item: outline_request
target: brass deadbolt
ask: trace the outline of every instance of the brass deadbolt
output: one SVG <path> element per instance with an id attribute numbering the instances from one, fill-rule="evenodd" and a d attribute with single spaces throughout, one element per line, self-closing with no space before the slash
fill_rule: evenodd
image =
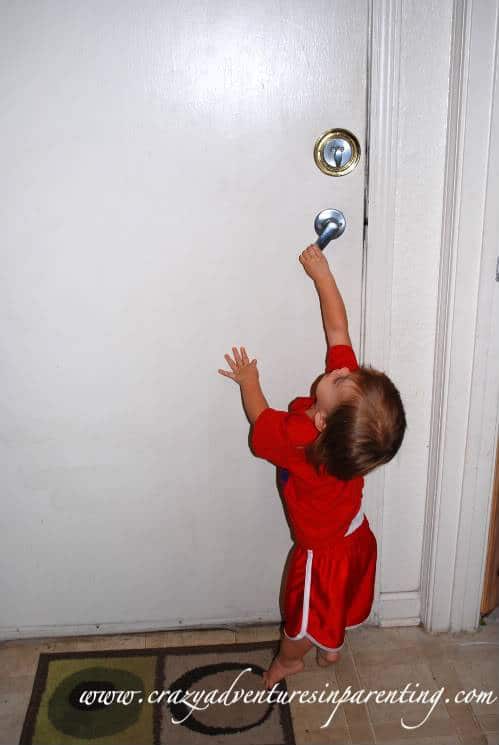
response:
<path id="1" fill-rule="evenodd" d="M 356 166 L 360 158 L 360 146 L 356 137 L 350 131 L 343 129 L 332 129 L 322 134 L 316 142 L 314 148 L 314 159 L 319 169 L 327 175 L 336 176 L 343 176 L 352 171 Z"/>

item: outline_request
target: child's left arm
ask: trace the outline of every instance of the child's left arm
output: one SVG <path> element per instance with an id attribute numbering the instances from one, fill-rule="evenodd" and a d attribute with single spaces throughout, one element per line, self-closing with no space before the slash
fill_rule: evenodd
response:
<path id="1" fill-rule="evenodd" d="M 256 366 L 256 359 L 249 361 L 245 348 L 241 346 L 241 353 L 239 353 L 236 347 L 233 347 L 234 361 L 227 353 L 224 356 L 232 370 L 232 373 L 221 369 L 218 370 L 219 373 L 231 378 L 240 385 L 244 408 L 251 424 L 255 422 L 260 413 L 269 406 L 260 387 L 258 370 Z"/>

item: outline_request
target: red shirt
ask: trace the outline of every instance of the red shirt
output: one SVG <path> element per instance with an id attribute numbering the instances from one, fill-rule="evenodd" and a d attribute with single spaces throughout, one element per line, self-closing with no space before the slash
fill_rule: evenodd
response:
<path id="1" fill-rule="evenodd" d="M 250 441 L 254 454 L 266 459 L 278 467 L 278 474 L 295 542 L 305 548 L 325 548 L 344 536 L 352 520 L 360 508 L 364 481 L 362 475 L 346 482 L 326 473 L 318 474 L 305 458 L 303 447 L 320 435 L 312 419 L 305 413 L 314 403 L 314 397 L 298 397 L 289 403 L 288 412 L 268 407 L 261 412 L 254 423 Z M 359 367 L 352 347 L 345 345 L 335 345 L 328 348 L 326 364 L 326 372 L 346 366 L 352 371 Z"/>

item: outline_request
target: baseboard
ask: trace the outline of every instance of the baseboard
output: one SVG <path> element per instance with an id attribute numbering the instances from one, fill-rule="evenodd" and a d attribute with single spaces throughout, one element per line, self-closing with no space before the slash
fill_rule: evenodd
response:
<path id="1" fill-rule="evenodd" d="M 383 627 L 396 626 L 406 626 L 419 625 L 421 621 L 421 597 L 419 591 L 383 593 L 381 592 L 377 612 L 377 621 L 379 625 Z"/>
<path id="2" fill-rule="evenodd" d="M 94 624 L 35 625 L 19 627 L 5 626 L 0 628 L 0 642 L 11 641 L 19 639 L 49 639 L 69 637 L 102 636 L 117 634 L 133 634 L 153 632 L 203 630 L 210 630 L 221 629 L 233 631 L 246 626 L 280 625 L 282 621 L 281 617 L 276 615 L 274 609 L 267 612 L 252 616 L 210 619 L 202 621 L 183 618 L 180 623 L 177 619 L 131 622 L 113 622 Z M 371 614 L 365 623 L 366 626 L 377 625 L 376 617 Z"/>
<path id="3" fill-rule="evenodd" d="M 78 636 L 103 636 L 113 634 L 127 634 L 169 631 L 185 631 L 203 629 L 227 629 L 232 630 L 236 627 L 277 624 L 281 624 L 281 617 L 277 616 L 274 610 L 269 609 L 269 611 L 258 615 L 227 618 L 214 618 L 201 621 L 194 619 L 168 619 L 149 621 L 139 621 L 107 622 L 91 624 L 62 624 L 18 626 L 6 626 L 0 627 L 0 641 L 9 641 L 20 639 L 57 638 Z"/>

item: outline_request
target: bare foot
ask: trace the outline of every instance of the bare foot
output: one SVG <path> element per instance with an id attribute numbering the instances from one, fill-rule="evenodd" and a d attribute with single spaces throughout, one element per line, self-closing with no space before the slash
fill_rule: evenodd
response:
<path id="1" fill-rule="evenodd" d="M 303 671 L 304 667 L 304 663 L 302 659 L 289 664 L 284 664 L 279 658 L 278 654 L 273 661 L 268 671 L 264 672 L 263 677 L 266 689 L 270 689 L 279 681 L 285 677 Z"/>
<path id="2" fill-rule="evenodd" d="M 333 664 L 338 661 L 340 655 L 339 652 L 328 652 L 326 653 L 318 649 L 317 652 L 317 664 L 322 667 L 327 667 Z"/>

